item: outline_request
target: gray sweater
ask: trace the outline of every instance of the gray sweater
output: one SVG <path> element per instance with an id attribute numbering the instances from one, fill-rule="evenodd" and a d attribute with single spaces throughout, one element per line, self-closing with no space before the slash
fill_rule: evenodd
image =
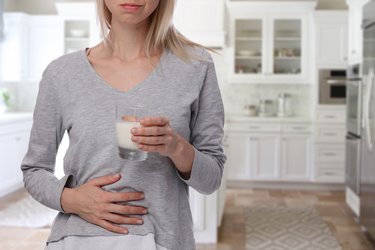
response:
<path id="1" fill-rule="evenodd" d="M 25 187 L 36 200 L 48 207 L 60 211 L 53 224 L 48 242 L 57 241 L 68 235 L 99 236 L 111 236 L 118 235 L 86 221 L 74 214 L 66 214 L 61 208 L 60 197 L 64 187 L 76 187 L 93 178 L 116 173 L 122 173 L 122 180 L 102 188 L 111 192 L 129 191 L 144 191 L 145 200 L 130 203 L 148 207 L 148 214 L 144 216 L 144 225 L 127 225 L 130 234 L 143 235 L 154 233 L 157 244 L 170 249 L 195 249 L 191 212 L 189 206 L 188 185 L 203 194 L 209 194 L 217 190 L 220 185 L 225 161 L 222 145 L 224 116 L 223 106 L 212 58 L 205 50 L 196 48 L 190 51 L 201 58 L 188 63 L 181 60 L 169 50 L 165 51 L 154 71 L 143 81 L 127 92 L 120 91 L 112 87 L 97 75 L 87 58 L 84 50 L 62 56 L 54 61 L 46 68 L 41 81 L 34 115 L 29 147 L 21 166 L 23 172 Z M 132 162 L 121 159 L 118 155 L 115 126 L 116 116 L 116 107 L 120 103 L 125 106 L 140 105 L 162 113 L 170 119 L 172 128 L 194 146 L 195 154 L 191 176 L 188 181 L 181 178 L 171 160 L 156 153 L 149 153 L 148 159 L 142 162 Z M 55 157 L 63 135 L 67 131 L 71 142 L 64 158 L 65 177 L 59 180 L 54 175 Z"/>

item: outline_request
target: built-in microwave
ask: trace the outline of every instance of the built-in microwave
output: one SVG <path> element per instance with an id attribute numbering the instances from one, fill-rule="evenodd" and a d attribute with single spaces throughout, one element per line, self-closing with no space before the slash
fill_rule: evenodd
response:
<path id="1" fill-rule="evenodd" d="M 331 105 L 329 104 L 338 105 L 346 105 L 346 85 L 347 81 L 346 76 L 346 69 L 319 69 L 319 104 L 324 105 Z"/>

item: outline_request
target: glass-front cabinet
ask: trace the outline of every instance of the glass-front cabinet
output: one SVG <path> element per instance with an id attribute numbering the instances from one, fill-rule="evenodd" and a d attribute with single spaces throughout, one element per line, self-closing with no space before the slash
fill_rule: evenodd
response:
<path id="1" fill-rule="evenodd" d="M 257 82 L 280 82 L 284 83 L 302 81 L 307 78 L 306 59 L 307 61 L 306 44 L 306 37 L 305 33 L 306 21 L 304 17 L 287 17 L 266 16 L 258 18 L 237 18 L 233 20 L 234 29 L 233 50 L 234 57 L 232 71 L 232 79 L 236 81 Z"/>
<path id="2" fill-rule="evenodd" d="M 296 83 L 307 84 L 311 83 L 311 75 L 308 69 L 311 63 L 311 55 L 313 51 L 309 49 L 312 40 L 313 24 L 313 15 L 316 5 L 316 1 L 292 1 L 278 3 L 266 1 L 230 1 L 227 3 L 229 14 L 229 53 L 231 65 L 229 71 L 229 81 L 233 83 Z"/>

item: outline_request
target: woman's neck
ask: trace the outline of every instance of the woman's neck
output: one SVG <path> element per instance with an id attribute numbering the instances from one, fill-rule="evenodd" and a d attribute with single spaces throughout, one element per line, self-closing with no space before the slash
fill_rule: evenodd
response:
<path id="1" fill-rule="evenodd" d="M 108 35 L 109 45 L 106 50 L 107 50 L 107 56 L 115 57 L 121 60 L 127 61 L 131 61 L 137 58 L 145 56 L 144 46 L 148 28 L 146 23 L 142 23 L 141 25 L 125 26 L 114 21 L 111 26 L 111 30 Z"/>

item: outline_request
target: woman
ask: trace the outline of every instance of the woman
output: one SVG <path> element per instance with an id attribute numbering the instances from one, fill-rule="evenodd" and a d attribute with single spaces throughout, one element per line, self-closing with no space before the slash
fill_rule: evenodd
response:
<path id="1" fill-rule="evenodd" d="M 188 185 L 205 195 L 214 192 L 220 185 L 225 159 L 222 148 L 224 112 L 212 59 L 203 47 L 186 39 L 173 28 L 172 19 L 175 0 L 143 0 L 131 1 L 122 0 L 97 0 L 99 16 L 104 32 L 109 31 L 105 39 L 95 47 L 63 56 L 51 63 L 44 72 L 40 85 L 28 151 L 22 163 L 25 185 L 30 194 L 41 203 L 60 212 L 54 222 L 45 249 L 195 249 L 195 245 L 188 196 Z M 150 153 L 146 161 L 138 162 L 127 161 L 119 158 L 116 139 L 114 106 L 119 103 L 125 106 L 141 105 L 152 111 L 162 110 L 164 115 L 145 118 L 141 122 L 141 126 L 132 130 L 132 140 L 139 145 L 139 149 Z M 69 133 L 70 144 L 64 159 L 65 177 L 58 181 L 54 175 L 55 155 L 65 130 Z"/>

